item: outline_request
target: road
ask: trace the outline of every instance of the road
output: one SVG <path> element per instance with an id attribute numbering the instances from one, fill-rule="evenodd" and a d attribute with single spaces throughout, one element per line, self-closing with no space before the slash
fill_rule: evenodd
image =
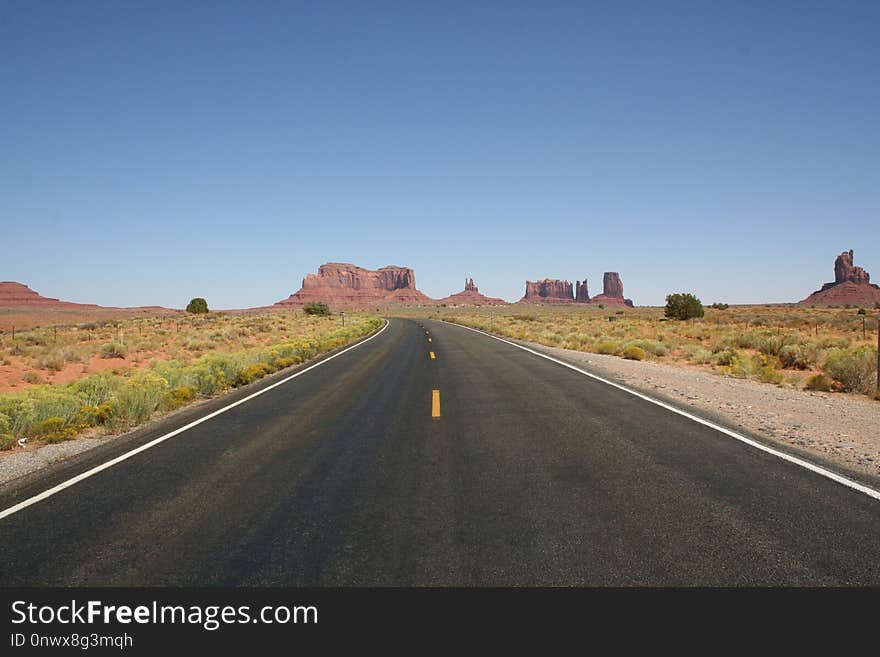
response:
<path id="1" fill-rule="evenodd" d="M 0 585 L 783 585 L 880 584 L 880 502 L 627 393 L 484 335 L 437 321 L 392 319 L 387 329 L 372 340 L 296 378 L 18 512 L 0 520 Z M 60 480 L 55 471 L 0 499 L 0 510 Z M 76 467 L 89 467 L 108 455 L 96 452 Z M 152 429 L 155 435 L 174 428 L 173 422 Z"/>

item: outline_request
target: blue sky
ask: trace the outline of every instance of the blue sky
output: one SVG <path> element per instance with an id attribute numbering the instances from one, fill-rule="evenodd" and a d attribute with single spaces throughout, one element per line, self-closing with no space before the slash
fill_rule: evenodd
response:
<path id="1" fill-rule="evenodd" d="M 351 262 L 371 268 L 393 263 L 414 267 L 419 288 L 435 298 L 460 290 L 465 276 L 473 276 L 483 293 L 516 300 L 527 278 L 589 279 L 592 294 L 600 291 L 603 270 L 617 270 L 636 304 L 660 304 L 669 291 L 694 291 L 706 301 L 767 302 L 799 300 L 831 278 L 834 255 L 853 247 L 857 263 L 880 278 L 880 3 L 874 2 L 267 2 L 141 3 L 5 1 L 0 9 L 0 280 L 18 280 L 49 296 L 108 305 L 159 304 L 180 307 L 197 294 L 219 308 L 269 304 L 296 291 L 303 276 L 325 261 Z"/>

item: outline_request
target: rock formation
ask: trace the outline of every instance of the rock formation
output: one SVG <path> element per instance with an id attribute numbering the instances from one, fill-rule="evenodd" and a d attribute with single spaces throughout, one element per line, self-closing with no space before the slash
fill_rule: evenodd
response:
<path id="1" fill-rule="evenodd" d="M 834 264 L 835 280 L 826 284 L 799 303 L 803 305 L 871 305 L 880 302 L 880 287 L 870 283 L 870 275 L 861 267 L 853 266 L 853 249 L 842 253 L 837 257 Z"/>
<path id="2" fill-rule="evenodd" d="M 24 307 L 80 308 L 85 309 L 100 307 L 93 304 L 81 304 L 62 301 L 58 299 L 44 297 L 24 284 L 16 282 L 6 281 L 8 282 L 0 282 L 0 307 L 11 307 L 15 308 Z"/>
<path id="3" fill-rule="evenodd" d="M 449 305 L 506 305 L 507 302 L 499 298 L 490 298 L 480 293 L 473 279 L 465 279 L 465 286 L 463 291 L 439 300 L 438 303 Z"/>
<path id="4" fill-rule="evenodd" d="M 317 274 L 309 274 L 303 279 L 302 288 L 287 299 L 277 302 L 275 306 L 300 306 L 309 302 L 323 302 L 334 308 L 361 308 L 391 303 L 414 304 L 430 304 L 435 302 L 416 289 L 414 270 L 405 267 L 387 266 L 374 271 L 365 269 L 351 264 L 339 263 L 327 263 L 320 266 Z"/>
<path id="5" fill-rule="evenodd" d="M 618 305 L 633 306 L 633 302 L 629 299 L 624 299 L 623 285 L 618 272 L 605 272 L 603 278 L 603 293 L 592 298 L 589 302 L 593 304 Z"/>
<path id="6" fill-rule="evenodd" d="M 583 303 L 588 303 L 590 300 L 587 281 L 586 278 L 583 282 L 579 281 L 576 281 L 575 292 L 575 301 Z"/>
<path id="7" fill-rule="evenodd" d="M 521 301 L 526 302 L 555 303 L 570 303 L 574 301 L 572 286 L 571 282 L 557 279 L 546 279 L 539 281 L 526 281 L 526 288 L 525 293 Z"/>

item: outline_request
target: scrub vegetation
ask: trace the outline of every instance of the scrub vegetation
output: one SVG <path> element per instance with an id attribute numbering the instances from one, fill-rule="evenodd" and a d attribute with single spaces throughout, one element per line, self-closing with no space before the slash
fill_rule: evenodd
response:
<path id="1" fill-rule="evenodd" d="M 710 370 L 722 375 L 755 380 L 786 387 L 875 395 L 877 352 L 877 320 L 875 311 L 860 314 L 858 308 L 814 308 L 795 306 L 730 306 L 721 302 L 697 311 L 695 301 L 679 296 L 674 306 L 693 311 L 678 313 L 689 318 L 684 321 L 669 318 L 665 308 L 604 308 L 575 305 L 553 307 L 519 304 L 508 307 L 478 308 L 438 308 L 430 313 L 432 317 L 453 321 L 511 338 L 586 352 L 614 355 L 635 360 L 653 360 Z"/>
<path id="2" fill-rule="evenodd" d="M 0 374 L 4 392 L 0 393 L 0 450 L 13 448 L 21 437 L 31 442 L 51 443 L 68 440 L 82 433 L 120 433 L 157 414 L 246 385 L 267 375 L 308 360 L 363 337 L 381 326 L 381 318 L 357 313 L 347 314 L 344 328 L 340 316 L 315 316 L 289 310 L 254 314 L 214 313 L 93 323 L 71 326 L 41 328 L 17 333 L 13 340 L 10 331 L 0 335 Z"/>

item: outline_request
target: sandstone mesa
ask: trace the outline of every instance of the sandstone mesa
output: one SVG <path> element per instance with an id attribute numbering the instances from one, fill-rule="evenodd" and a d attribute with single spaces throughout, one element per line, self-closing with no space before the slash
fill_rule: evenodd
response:
<path id="1" fill-rule="evenodd" d="M 838 254 L 834 264 L 835 280 L 826 284 L 798 303 L 802 305 L 872 305 L 880 302 L 880 287 L 870 282 L 870 275 L 862 267 L 854 266 L 852 249 Z"/>

